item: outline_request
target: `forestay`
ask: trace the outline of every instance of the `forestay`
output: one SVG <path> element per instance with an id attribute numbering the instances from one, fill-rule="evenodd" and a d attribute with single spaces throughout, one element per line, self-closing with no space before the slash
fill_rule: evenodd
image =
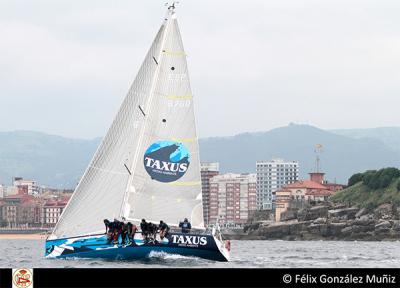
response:
<path id="1" fill-rule="evenodd" d="M 201 184 L 198 145 L 194 116 L 193 99 L 190 86 L 185 54 L 174 9 L 169 9 L 166 18 L 157 35 L 118 113 L 77 187 L 53 232 L 51 238 L 71 237 L 93 233 L 104 229 L 103 218 L 124 218 L 135 221 L 142 218 L 155 222 L 161 220 L 174 225 L 185 217 L 191 220 L 193 226 L 203 228 L 203 219 L 201 197 Z"/>

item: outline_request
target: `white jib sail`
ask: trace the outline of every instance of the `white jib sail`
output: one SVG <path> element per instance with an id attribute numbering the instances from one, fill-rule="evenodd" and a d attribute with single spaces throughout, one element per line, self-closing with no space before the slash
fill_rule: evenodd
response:
<path id="1" fill-rule="evenodd" d="M 148 221 L 157 222 L 161 220 L 174 226 L 185 217 L 191 220 L 193 226 L 203 228 L 199 155 L 193 105 L 193 97 L 190 86 L 185 54 L 174 9 L 169 9 L 166 17 L 116 117 L 75 190 L 73 195 L 52 233 L 51 238 L 73 237 L 93 233 L 104 229 L 103 219 L 124 218 L 135 221 L 144 218 Z"/>

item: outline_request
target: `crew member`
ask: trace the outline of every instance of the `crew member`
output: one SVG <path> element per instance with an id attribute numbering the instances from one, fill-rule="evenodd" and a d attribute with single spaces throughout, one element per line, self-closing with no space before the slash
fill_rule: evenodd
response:
<path id="1" fill-rule="evenodd" d="M 128 231 L 127 235 L 129 240 L 131 241 L 132 239 L 132 232 L 133 224 L 130 222 L 128 222 L 127 225 L 127 233 Z"/>
<path id="2" fill-rule="evenodd" d="M 125 245 L 126 241 L 127 242 L 129 242 L 129 238 L 128 241 L 125 240 L 127 240 L 128 232 L 128 224 L 123 222 L 119 222 L 121 223 L 120 227 L 121 225 L 121 236 L 122 240 L 121 245 Z"/>
<path id="3" fill-rule="evenodd" d="M 163 238 L 167 236 L 170 229 L 170 228 L 166 223 L 161 220 L 159 225 L 158 227 L 160 231 L 160 239 L 163 240 Z"/>
<path id="4" fill-rule="evenodd" d="M 136 225 L 131 223 L 132 222 L 128 222 L 127 224 L 128 228 L 128 237 L 131 242 L 134 242 L 134 238 L 136 233 L 138 229 Z"/>
<path id="5" fill-rule="evenodd" d="M 148 235 L 149 233 L 148 228 L 148 224 L 145 219 L 142 219 L 141 224 L 140 222 L 140 227 L 143 239 L 146 244 L 148 241 Z"/>
<path id="6" fill-rule="evenodd" d="M 151 222 L 149 222 L 148 225 L 148 232 L 150 240 L 154 243 L 156 241 L 157 227 L 158 229 L 157 225 L 156 225 Z"/>
<path id="7" fill-rule="evenodd" d="M 182 229 L 182 233 L 190 233 L 191 227 L 191 225 L 187 218 L 185 218 L 184 221 L 179 223 L 179 227 L 183 228 Z"/>
<path id="8" fill-rule="evenodd" d="M 122 230 L 123 222 L 121 222 L 116 219 L 114 219 L 113 228 L 114 228 L 113 237 L 114 241 L 113 242 L 114 244 L 118 244 L 119 236 L 121 234 Z"/>
<path id="9" fill-rule="evenodd" d="M 106 235 L 109 230 L 109 226 L 110 222 L 108 219 L 104 219 L 103 221 L 105 225 L 106 231 L 105 233 Z"/>
<path id="10" fill-rule="evenodd" d="M 113 237 L 113 228 L 112 221 L 111 223 L 108 219 L 104 219 L 104 223 L 106 228 L 106 233 L 105 233 L 107 236 L 107 242 L 110 243 L 110 242 Z"/>

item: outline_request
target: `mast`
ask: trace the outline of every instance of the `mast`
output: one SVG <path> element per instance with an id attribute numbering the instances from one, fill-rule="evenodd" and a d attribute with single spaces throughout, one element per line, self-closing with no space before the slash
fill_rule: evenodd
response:
<path id="1" fill-rule="evenodd" d="M 121 215 L 129 215 L 128 220 L 136 222 L 143 218 L 149 221 L 162 221 L 176 226 L 184 217 L 191 218 L 192 226 L 203 227 L 201 191 L 200 165 L 197 132 L 194 115 L 193 98 L 191 90 L 185 52 L 175 13 L 174 12 L 177 1 L 168 6 L 168 7 L 165 27 L 160 42 L 159 59 L 153 57 L 156 70 L 152 78 L 152 92 L 146 108 L 143 126 L 139 138 L 138 152 L 130 170 L 134 171 L 125 191 L 124 203 L 121 207 Z M 176 168 L 184 164 L 184 170 L 177 172 Z M 130 204 L 132 208 L 132 213 L 126 213 Z"/>
<path id="2" fill-rule="evenodd" d="M 173 2 L 168 8 L 165 19 L 163 25 L 165 26 L 164 31 L 161 42 L 161 46 L 158 53 L 157 57 L 154 57 L 156 68 L 152 81 L 152 83 L 149 95 L 147 102 L 145 106 L 146 111 L 140 110 L 143 114 L 144 120 L 144 125 L 142 125 L 138 142 L 138 145 L 135 152 L 134 159 L 131 166 L 129 170 L 130 177 L 129 177 L 120 211 L 120 218 L 124 219 L 129 217 L 130 211 L 125 211 L 129 208 L 128 200 L 129 192 L 135 193 L 135 190 L 131 192 L 131 188 L 135 189 L 132 184 L 135 171 L 135 167 L 137 163 L 139 157 L 140 147 L 142 146 L 144 133 L 148 122 L 148 114 L 146 114 L 150 109 L 151 104 L 154 97 L 154 91 L 157 79 L 159 75 L 161 65 L 160 65 L 163 59 L 163 48 L 165 44 L 166 38 L 168 34 L 170 25 L 170 20 L 175 14 L 175 4 L 180 2 Z"/>

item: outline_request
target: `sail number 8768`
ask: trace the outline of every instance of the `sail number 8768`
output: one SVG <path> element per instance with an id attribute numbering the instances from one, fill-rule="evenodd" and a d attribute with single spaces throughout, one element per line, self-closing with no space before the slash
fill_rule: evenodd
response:
<path id="1" fill-rule="evenodd" d="M 167 106 L 170 108 L 186 108 L 190 106 L 191 104 L 191 100 L 171 100 L 167 102 Z"/>

